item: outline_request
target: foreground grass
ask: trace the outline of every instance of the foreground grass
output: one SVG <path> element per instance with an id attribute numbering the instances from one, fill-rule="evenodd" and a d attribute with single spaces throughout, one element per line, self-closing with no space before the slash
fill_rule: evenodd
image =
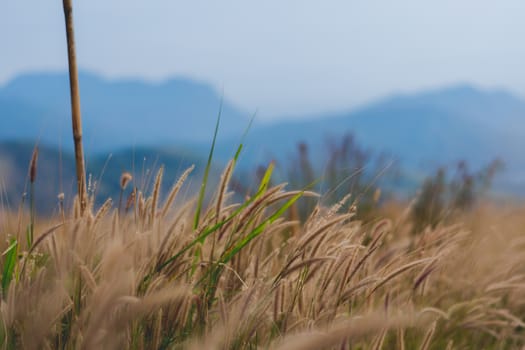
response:
<path id="1" fill-rule="evenodd" d="M 78 201 L 72 213 L 38 226 L 32 247 L 27 247 L 19 228 L 3 229 L 2 290 L 0 341 L 2 348 L 123 349 L 250 349 L 259 348 L 296 349 L 372 349 L 519 348 L 524 344 L 525 286 L 525 242 L 519 229 L 525 226 L 518 212 L 505 212 L 485 208 L 462 218 L 463 224 L 440 226 L 413 236 L 405 214 L 399 213 L 389 220 L 379 218 L 364 225 L 356 220 L 354 211 L 340 212 L 344 202 L 329 208 L 317 206 L 304 224 L 291 220 L 288 214 L 300 197 L 311 193 L 285 191 L 284 186 L 269 187 L 271 172 L 269 168 L 255 194 L 240 203 L 233 203 L 227 187 L 233 168 L 233 162 L 226 169 L 209 208 L 200 212 L 199 200 L 176 201 L 187 172 L 161 204 L 159 192 L 162 171 L 158 175 L 150 197 L 139 192 L 129 211 L 113 209 L 110 201 L 96 211 L 92 208 L 81 216 Z"/>

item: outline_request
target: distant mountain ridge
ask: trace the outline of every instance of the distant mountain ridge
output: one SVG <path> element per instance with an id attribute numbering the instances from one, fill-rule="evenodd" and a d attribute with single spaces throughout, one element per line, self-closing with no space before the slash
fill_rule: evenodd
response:
<path id="1" fill-rule="evenodd" d="M 134 145 L 183 144 L 189 142 L 204 142 L 212 137 L 217 115 L 221 110 L 222 128 L 221 135 L 225 136 L 241 132 L 249 122 L 248 115 L 225 100 L 209 85 L 182 78 L 168 80 L 158 83 L 149 83 L 134 79 L 106 80 L 94 74 L 82 72 L 79 77 L 80 83 L 85 142 L 87 148 L 96 151 L 112 149 Z M 70 109 L 68 77 L 66 73 L 37 73 L 20 76 L 0 88 L 0 114 L 5 122 L 9 122 L 10 128 L 0 128 L 0 139 L 40 139 L 51 144 L 58 144 L 64 141 L 69 142 L 70 126 Z"/>
<path id="2" fill-rule="evenodd" d="M 503 91 L 482 91 L 467 85 L 460 85 L 411 95 L 401 95 L 387 98 L 354 111 L 311 116 L 305 121 L 296 120 L 280 122 L 254 130 L 250 135 L 250 142 L 257 145 L 257 153 L 262 154 L 280 154 L 283 150 L 291 149 L 300 140 L 311 143 L 313 149 L 320 149 L 324 147 L 328 139 L 337 138 L 348 132 L 353 133 L 363 145 L 379 151 L 386 151 L 398 157 L 413 166 L 422 162 L 437 165 L 459 159 L 466 159 L 479 164 L 496 157 L 508 158 L 513 163 L 525 166 L 525 159 L 520 160 L 522 146 L 525 147 L 525 102 Z M 264 142 L 270 138 L 273 142 Z"/>
<path id="3" fill-rule="evenodd" d="M 463 84 L 411 94 L 392 96 L 352 111 L 314 115 L 304 119 L 284 120 L 271 124 L 259 122 L 252 127 L 245 142 L 241 165 L 248 168 L 276 159 L 284 164 L 295 151 L 298 142 L 304 141 L 310 145 L 314 159 L 322 166 L 326 156 L 323 151 L 327 142 L 339 139 L 346 133 L 353 133 L 359 143 L 377 152 L 386 151 L 408 169 L 424 169 L 428 172 L 440 165 L 463 159 L 476 166 L 485 164 L 497 156 L 506 162 L 508 181 L 525 189 L 525 159 L 522 155 L 525 143 L 525 101 L 502 90 L 483 90 Z M 249 121 L 249 115 L 225 99 L 221 106 L 221 96 L 209 85 L 186 79 L 171 79 L 155 84 L 131 79 L 107 80 L 83 71 L 80 76 L 84 127 L 84 139 L 89 155 L 113 152 L 121 148 L 147 146 L 150 150 L 171 148 L 188 150 L 202 158 L 209 149 L 217 116 L 221 109 L 221 124 L 215 159 L 223 163 L 233 154 Z M 20 76 L 0 88 L 0 113 L 1 119 L 0 140 L 38 140 L 42 143 L 72 149 L 67 75 L 63 73 L 39 73 Z"/>

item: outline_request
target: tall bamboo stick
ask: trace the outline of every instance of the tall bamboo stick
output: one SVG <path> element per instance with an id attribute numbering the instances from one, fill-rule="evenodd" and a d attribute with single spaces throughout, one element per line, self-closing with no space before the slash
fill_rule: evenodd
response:
<path id="1" fill-rule="evenodd" d="M 72 115 L 72 123 L 75 152 L 77 187 L 78 194 L 80 202 L 81 212 L 83 213 L 86 207 L 87 202 L 86 185 L 86 177 L 84 155 L 82 141 L 82 127 L 80 103 L 80 95 L 78 77 L 78 71 L 76 59 L 76 53 L 74 35 L 72 0 L 63 0 L 63 5 L 65 20 L 67 40 L 69 69 L 70 92 Z"/>

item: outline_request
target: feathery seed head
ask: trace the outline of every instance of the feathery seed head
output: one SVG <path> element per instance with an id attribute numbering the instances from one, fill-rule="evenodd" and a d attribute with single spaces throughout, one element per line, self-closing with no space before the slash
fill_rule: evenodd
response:
<path id="1" fill-rule="evenodd" d="M 123 172 L 120 179 L 120 186 L 122 190 L 125 190 L 127 186 L 132 179 L 133 179 L 132 175 L 128 172 Z"/>
<path id="2" fill-rule="evenodd" d="M 38 147 L 35 147 L 33 151 L 33 152 L 30 164 L 30 170 L 29 174 L 30 182 L 33 183 L 36 181 L 37 169 L 38 154 L 39 152 Z"/>

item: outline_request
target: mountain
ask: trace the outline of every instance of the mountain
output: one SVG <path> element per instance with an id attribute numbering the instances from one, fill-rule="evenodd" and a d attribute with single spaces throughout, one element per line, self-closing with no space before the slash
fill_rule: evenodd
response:
<path id="1" fill-rule="evenodd" d="M 240 165 L 245 171 L 275 158 L 285 165 L 295 153 L 299 142 L 308 142 L 312 157 L 320 167 L 327 163 L 326 145 L 342 139 L 343 135 L 352 132 L 359 144 L 374 151 L 388 153 L 407 173 L 424 175 L 436 168 L 460 160 L 466 160 L 474 167 L 482 166 L 498 156 L 506 162 L 505 182 L 513 188 L 525 188 L 525 158 L 521 153 L 525 146 L 525 102 L 504 90 L 483 90 L 464 84 L 410 94 L 393 96 L 375 102 L 354 110 L 312 115 L 305 118 L 279 118 L 280 122 L 270 124 L 259 122 L 252 127 L 245 142 Z M 93 158 L 121 149 L 132 147 L 149 149 L 154 153 L 169 149 L 205 158 L 211 142 L 218 112 L 221 108 L 221 124 L 215 156 L 218 163 L 225 163 L 237 148 L 241 135 L 249 122 L 248 115 L 226 100 L 221 103 L 221 96 L 209 85 L 186 79 L 171 79 L 155 84 L 137 80 L 107 80 L 83 71 L 80 76 L 84 129 L 84 138 L 87 154 Z M 28 140 L 68 150 L 72 149 L 67 75 L 58 73 L 40 73 L 19 76 L 0 89 L 0 114 L 3 126 L 0 130 L 0 141 L 13 140 Z"/>
<path id="2" fill-rule="evenodd" d="M 379 101 L 354 111 L 310 116 L 304 121 L 298 120 L 281 122 L 255 129 L 250 133 L 247 151 L 250 155 L 244 158 L 261 160 L 265 158 L 283 158 L 283 154 L 291 153 L 299 141 L 308 142 L 313 153 L 322 158 L 327 144 L 341 138 L 346 133 L 353 133 L 360 144 L 376 151 L 385 151 L 411 168 L 425 166 L 437 166 L 462 159 L 466 159 L 475 165 L 481 165 L 496 157 L 500 157 L 507 161 L 511 169 L 525 169 L 525 158 L 520 155 L 525 146 L 525 102 L 503 91 L 482 91 L 466 85 L 462 85 L 410 95 L 396 96 Z M 235 141 L 224 143 L 224 148 L 230 148 Z"/>
<path id="3" fill-rule="evenodd" d="M 217 114 L 221 111 L 221 136 L 225 137 L 241 133 L 249 122 L 247 115 L 225 100 L 221 102 L 221 97 L 213 88 L 206 84 L 187 79 L 172 79 L 159 83 L 149 83 L 139 80 L 106 80 L 93 74 L 82 72 L 79 77 L 80 82 L 82 114 L 84 126 L 84 138 L 87 149 L 92 151 L 111 150 L 132 145 L 169 145 L 209 141 L 213 135 Z M 58 145 L 64 142 L 71 144 L 70 130 L 71 126 L 68 77 L 66 73 L 35 73 L 17 77 L 0 89 L 0 113 L 3 122 L 9 127 L 0 128 L 0 140 L 15 139 L 40 140 L 49 144 Z"/>

